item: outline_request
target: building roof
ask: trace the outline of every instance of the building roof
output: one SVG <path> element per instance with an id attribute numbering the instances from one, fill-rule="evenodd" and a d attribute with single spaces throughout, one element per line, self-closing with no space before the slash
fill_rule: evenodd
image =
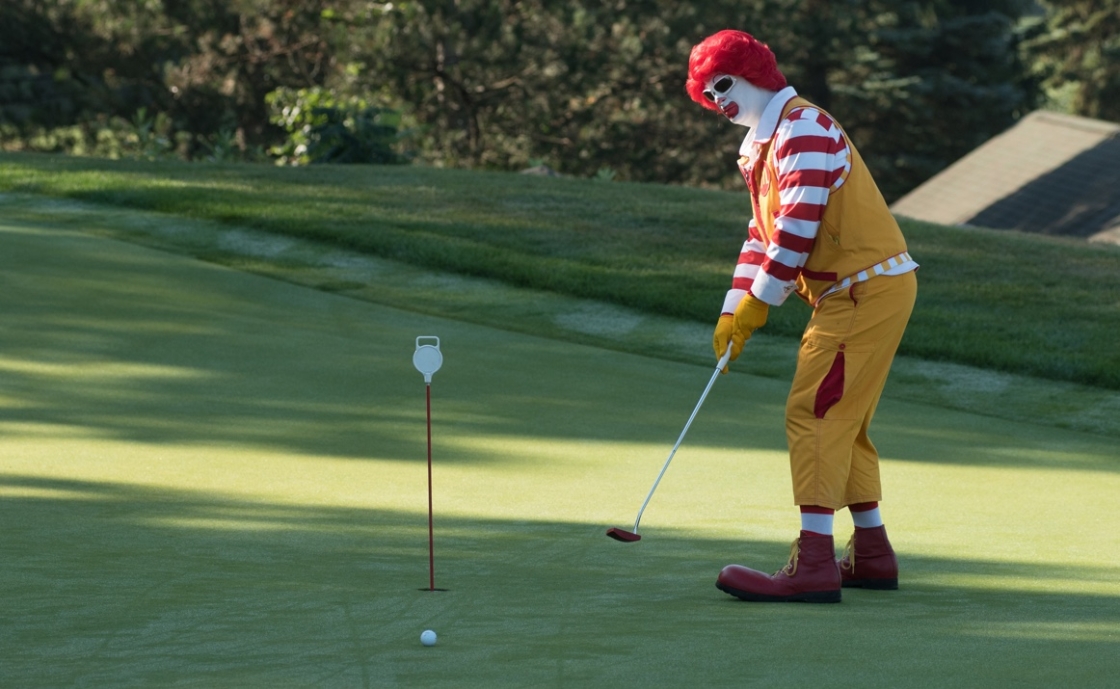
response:
<path id="1" fill-rule="evenodd" d="M 1120 124 L 1037 110 L 1003 133 L 997 135 L 890 206 L 895 214 L 941 224 L 968 225 L 1072 236 L 1120 244 Z"/>

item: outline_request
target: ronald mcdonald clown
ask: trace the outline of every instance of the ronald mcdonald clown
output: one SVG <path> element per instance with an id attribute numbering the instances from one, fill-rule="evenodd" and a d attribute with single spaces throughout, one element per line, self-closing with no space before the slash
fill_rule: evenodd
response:
<path id="1" fill-rule="evenodd" d="M 754 213 L 713 337 L 717 358 L 730 346 L 734 361 L 753 332 L 764 325 L 769 311 L 794 293 L 814 308 L 802 338 L 785 416 L 794 498 L 801 511 L 801 531 L 792 548 L 788 564 L 773 575 L 738 565 L 725 566 L 717 580 L 717 588 L 747 601 L 840 602 L 842 587 L 897 589 L 898 565 L 877 505 L 882 500 L 877 452 L 867 432 L 915 301 L 917 265 L 908 253 L 905 239 L 854 145 L 831 115 L 798 96 L 779 70 L 771 49 L 748 34 L 727 29 L 710 36 L 692 49 L 686 89 L 693 100 L 749 130 L 740 148 L 739 166 L 750 193 Z M 856 526 L 845 555 L 837 562 L 833 536 L 833 513 L 847 507 Z"/>

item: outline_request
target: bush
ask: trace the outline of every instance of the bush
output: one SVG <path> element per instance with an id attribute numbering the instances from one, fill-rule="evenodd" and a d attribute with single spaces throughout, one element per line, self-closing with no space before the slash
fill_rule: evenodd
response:
<path id="1" fill-rule="evenodd" d="M 276 157 L 278 164 L 295 165 L 336 163 L 392 164 L 405 162 L 407 158 L 397 151 L 402 139 L 399 113 L 377 107 L 358 97 L 341 98 L 321 88 L 297 89 L 281 88 L 266 95 L 271 122 L 287 132 L 289 138 L 281 145 L 272 147 L 269 152 Z"/>

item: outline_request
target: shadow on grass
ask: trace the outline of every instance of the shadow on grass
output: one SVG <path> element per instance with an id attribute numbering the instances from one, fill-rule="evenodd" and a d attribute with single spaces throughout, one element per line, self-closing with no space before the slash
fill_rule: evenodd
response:
<path id="1" fill-rule="evenodd" d="M 436 519 L 437 584 L 445 593 L 419 592 L 428 583 L 426 517 L 394 511 L 235 501 L 200 492 L 8 475 L 0 478 L 0 520 L 5 540 L 0 580 L 5 592 L 5 620 L 0 632 L 0 663 L 10 686 L 153 686 L 177 681 L 200 686 L 563 686 L 714 686 L 737 676 L 779 682 L 796 658 L 799 681 L 823 681 L 838 673 L 861 686 L 1097 686 L 1120 670 L 1120 572 L 1114 564 L 1091 568 L 1032 563 L 941 559 L 901 551 L 904 587 L 898 592 L 846 591 L 841 606 L 753 605 L 741 603 L 713 589 L 715 574 L 730 560 L 776 570 L 788 553 L 788 544 L 750 540 L 731 542 L 654 529 L 641 543 L 624 545 L 605 538 L 602 525 L 446 517 Z M 441 633 L 442 660 L 417 661 L 419 631 L 430 626 Z M 1062 587 L 1091 583 L 1098 593 L 1076 593 Z"/>

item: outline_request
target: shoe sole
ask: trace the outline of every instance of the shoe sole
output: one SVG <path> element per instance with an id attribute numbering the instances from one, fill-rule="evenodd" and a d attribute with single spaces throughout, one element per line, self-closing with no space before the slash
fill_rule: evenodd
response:
<path id="1" fill-rule="evenodd" d="M 772 596 L 740 590 L 717 583 L 716 587 L 722 591 L 745 601 L 754 602 L 795 602 L 818 603 L 841 603 L 841 593 L 839 589 L 832 591 L 806 592 L 787 596 Z"/>
<path id="2" fill-rule="evenodd" d="M 842 581 L 842 587 L 847 588 L 861 588 L 871 590 L 898 590 L 898 578 L 891 579 L 870 579 L 848 580 Z"/>

